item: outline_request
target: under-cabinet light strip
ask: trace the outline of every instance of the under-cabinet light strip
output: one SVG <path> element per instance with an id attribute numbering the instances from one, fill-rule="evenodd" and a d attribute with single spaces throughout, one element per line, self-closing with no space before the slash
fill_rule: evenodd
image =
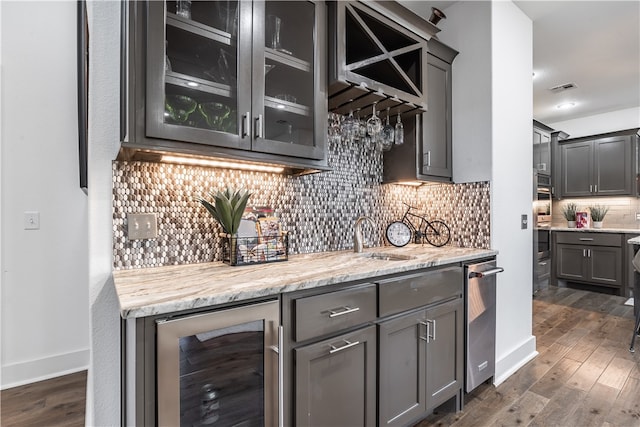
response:
<path id="1" fill-rule="evenodd" d="M 162 162 L 186 164 L 191 165 L 233 169 L 247 170 L 252 171 L 278 173 L 282 173 L 285 167 L 235 162 L 223 161 L 219 160 L 184 157 L 167 155 L 163 155 L 161 159 Z"/>

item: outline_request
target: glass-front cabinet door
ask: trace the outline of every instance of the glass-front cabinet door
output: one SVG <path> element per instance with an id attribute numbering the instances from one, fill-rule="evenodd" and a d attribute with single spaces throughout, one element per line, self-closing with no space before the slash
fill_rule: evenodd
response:
<path id="1" fill-rule="evenodd" d="M 240 27 L 244 15 L 251 16 L 251 5 L 245 2 L 233 1 L 200 2 L 178 1 L 156 2 L 148 2 L 148 21 L 147 58 L 148 69 L 146 110 L 147 114 L 146 127 L 148 136 L 235 148 L 251 149 L 250 138 L 243 137 L 242 112 L 250 110 L 250 91 L 246 89 L 251 83 L 250 67 L 251 59 L 247 49 L 251 44 L 251 38 L 246 36 Z"/>
<path id="2" fill-rule="evenodd" d="M 314 158 L 322 158 L 325 149 L 321 143 L 322 137 L 317 138 L 315 117 L 318 109 L 326 108 L 326 94 L 321 88 L 319 79 L 326 79 L 324 68 L 319 66 L 318 48 L 317 41 L 323 47 L 320 30 L 318 26 L 320 12 L 316 3 L 305 1 L 268 1 L 254 3 L 253 39 L 254 51 L 254 78 L 253 107 L 257 118 L 253 150 L 272 153 Z"/>
<path id="3" fill-rule="evenodd" d="M 272 301 L 219 311 L 192 315 L 180 318 L 157 321 L 157 426 L 208 426 L 277 427 L 279 418 L 279 365 L 278 361 L 279 343 L 279 301 Z"/>
<path id="4" fill-rule="evenodd" d="M 325 60 L 318 52 L 324 52 L 326 32 L 319 23 L 326 19 L 323 2 L 293 1 L 226 1 L 148 1 L 147 37 L 146 132 L 149 137 L 196 143 L 311 159 L 323 159 L 325 155 L 325 127 L 323 119 L 326 115 L 326 83 Z"/>

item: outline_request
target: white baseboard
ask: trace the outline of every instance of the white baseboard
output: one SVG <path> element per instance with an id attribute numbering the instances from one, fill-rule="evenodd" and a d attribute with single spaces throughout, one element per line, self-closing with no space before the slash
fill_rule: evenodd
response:
<path id="1" fill-rule="evenodd" d="M 531 336 L 520 345 L 507 354 L 496 361 L 496 372 L 494 378 L 494 385 L 498 386 L 523 366 L 538 355 L 536 348 L 536 336 Z"/>
<path id="2" fill-rule="evenodd" d="M 6 365 L 2 366 L 1 384 L 0 389 L 3 390 L 52 378 L 77 372 L 88 369 L 90 353 L 88 349 L 77 351 L 34 360 Z"/>

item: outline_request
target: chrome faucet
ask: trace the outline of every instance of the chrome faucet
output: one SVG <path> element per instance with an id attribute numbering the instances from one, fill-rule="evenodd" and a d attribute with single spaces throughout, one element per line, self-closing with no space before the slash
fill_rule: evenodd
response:
<path id="1" fill-rule="evenodd" d="M 356 221 L 354 227 L 354 235 L 353 239 L 354 243 L 354 252 L 358 253 L 362 252 L 363 248 L 363 243 L 362 224 L 365 220 L 369 222 L 375 230 L 376 224 L 370 217 L 366 216 L 360 216 Z"/>

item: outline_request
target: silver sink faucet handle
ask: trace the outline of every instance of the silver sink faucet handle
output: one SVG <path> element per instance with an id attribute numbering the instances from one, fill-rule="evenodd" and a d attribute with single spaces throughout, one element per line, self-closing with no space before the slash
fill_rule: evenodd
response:
<path id="1" fill-rule="evenodd" d="M 363 248 L 363 244 L 362 223 L 367 220 L 375 230 L 376 224 L 370 217 L 366 216 L 360 216 L 356 221 L 354 227 L 354 252 L 358 253 L 362 252 Z"/>

